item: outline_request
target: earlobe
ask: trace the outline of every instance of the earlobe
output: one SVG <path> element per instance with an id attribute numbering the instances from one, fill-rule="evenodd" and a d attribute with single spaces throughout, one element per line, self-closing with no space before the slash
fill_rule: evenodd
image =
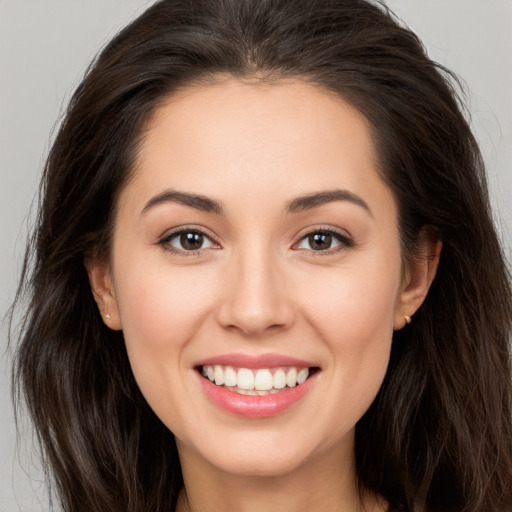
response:
<path id="1" fill-rule="evenodd" d="M 425 300 L 431 285 L 435 277 L 439 263 L 442 247 L 442 243 L 430 230 L 424 229 L 421 235 L 422 240 L 421 245 L 421 253 L 420 257 L 416 257 L 414 261 L 407 270 L 403 282 L 395 314 L 394 329 L 397 330 L 401 329 L 411 322 L 411 318 Z"/>
<path id="2" fill-rule="evenodd" d="M 87 256 L 84 260 L 84 265 L 87 271 L 89 281 L 93 295 L 104 323 L 110 328 L 114 330 L 119 330 L 122 328 L 111 274 L 110 264 L 106 261 L 97 257 Z"/>

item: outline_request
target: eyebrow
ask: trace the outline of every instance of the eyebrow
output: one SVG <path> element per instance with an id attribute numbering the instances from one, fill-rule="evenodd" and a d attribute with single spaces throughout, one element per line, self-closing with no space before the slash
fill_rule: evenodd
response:
<path id="1" fill-rule="evenodd" d="M 347 190 L 328 190 L 299 197 L 293 200 L 288 204 L 287 211 L 291 213 L 301 212 L 307 210 L 319 207 L 326 204 L 337 201 L 347 201 L 363 208 L 373 217 L 372 211 L 366 202 L 362 198 Z"/>
<path id="2" fill-rule="evenodd" d="M 220 203 L 205 196 L 171 190 L 167 190 L 151 198 L 145 205 L 141 213 L 142 215 L 155 206 L 166 203 L 177 203 L 203 211 L 223 215 L 223 208 Z"/>
<path id="3" fill-rule="evenodd" d="M 290 213 L 296 213 L 316 208 L 329 203 L 337 201 L 347 201 L 357 205 L 365 209 L 372 217 L 373 215 L 368 205 L 362 198 L 347 190 L 329 190 L 303 196 L 293 199 L 287 206 L 286 210 Z M 220 203 L 205 196 L 172 190 L 166 190 L 150 199 L 145 205 L 141 213 L 142 215 L 152 208 L 158 205 L 170 202 L 177 203 L 203 211 L 220 215 L 224 215 L 224 209 Z"/>

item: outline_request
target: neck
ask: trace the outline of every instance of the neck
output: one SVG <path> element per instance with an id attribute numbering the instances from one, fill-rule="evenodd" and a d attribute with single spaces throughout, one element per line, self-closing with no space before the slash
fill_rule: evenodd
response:
<path id="1" fill-rule="evenodd" d="M 353 450 L 341 455 L 333 450 L 316 460 L 308 462 L 291 472 L 272 476 L 234 475 L 210 466 L 196 454 L 192 453 L 181 447 L 180 454 L 184 479 L 184 484 L 177 507 L 177 512 L 217 512 L 221 510 L 236 510 L 240 512 L 274 512 L 291 509 L 295 512 L 309 512 L 313 510 L 321 510 L 325 512 L 381 512 L 386 509 L 376 497 L 361 494 L 358 489 L 355 470 Z"/>

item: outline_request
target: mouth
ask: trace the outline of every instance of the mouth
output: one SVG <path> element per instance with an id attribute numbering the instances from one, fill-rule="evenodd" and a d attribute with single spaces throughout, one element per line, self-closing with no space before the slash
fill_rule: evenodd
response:
<path id="1" fill-rule="evenodd" d="M 229 414 L 250 419 L 259 419 L 277 416 L 294 409 L 316 388 L 321 370 L 314 362 L 279 354 L 270 353 L 255 355 L 239 353 L 231 353 L 211 357 L 197 362 L 194 368 L 204 393 L 211 403 Z"/>
<path id="2" fill-rule="evenodd" d="M 318 367 L 285 366 L 266 368 L 249 368 L 226 365 L 215 364 L 215 365 L 206 364 L 196 367 L 201 376 L 216 386 L 240 395 L 259 396 L 275 395 L 300 386 L 316 373 L 320 370 Z"/>

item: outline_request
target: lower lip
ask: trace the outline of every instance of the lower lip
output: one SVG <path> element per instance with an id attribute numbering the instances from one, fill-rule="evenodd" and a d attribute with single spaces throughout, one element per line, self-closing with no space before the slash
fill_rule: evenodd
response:
<path id="1" fill-rule="evenodd" d="M 200 381 L 204 391 L 210 400 L 219 407 L 232 414 L 248 418 L 265 418 L 275 416 L 281 414 L 296 403 L 307 394 L 314 384 L 318 373 L 315 373 L 303 383 L 292 388 L 285 389 L 277 393 L 263 396 L 243 395 L 226 389 L 220 386 L 215 385 L 207 379 L 199 375 Z"/>

